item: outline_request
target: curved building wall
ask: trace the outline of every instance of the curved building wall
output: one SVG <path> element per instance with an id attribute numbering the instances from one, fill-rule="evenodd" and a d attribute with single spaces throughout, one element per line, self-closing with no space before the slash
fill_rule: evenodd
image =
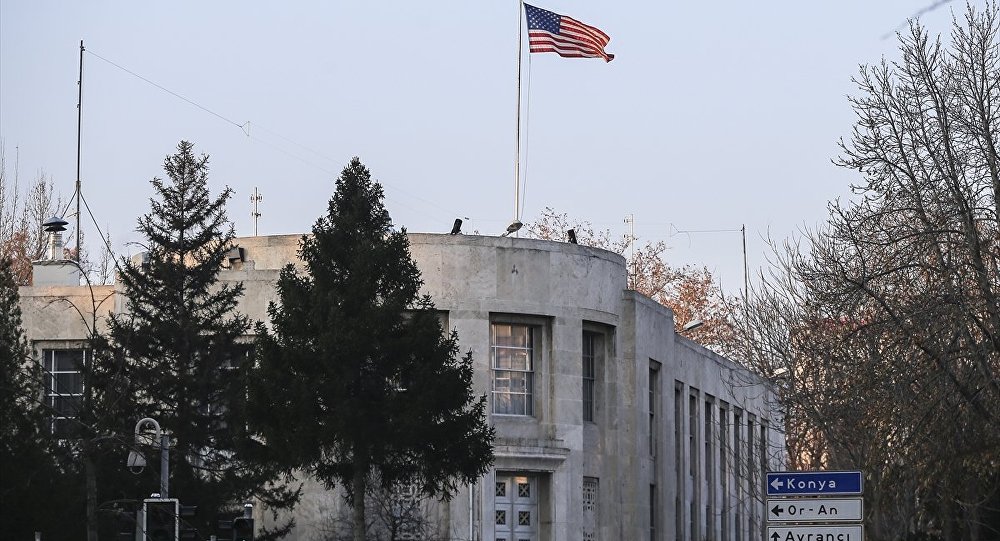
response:
<path id="1" fill-rule="evenodd" d="M 495 467 L 474 486 L 464 487 L 451 501 L 430 504 L 425 513 L 436 522 L 439 538 L 489 541 L 667 539 L 741 541 L 761 537 L 760 472 L 781 460 L 780 420 L 772 412 L 770 387 L 737 365 L 675 333 L 672 311 L 627 288 L 626 262 L 618 253 L 561 242 L 467 235 L 409 234 L 411 252 L 424 280 L 423 292 L 430 295 L 451 329 L 457 330 L 462 351 L 473 351 L 475 392 L 488 396 L 490 421 L 496 429 Z M 301 235 L 240 238 L 220 278 L 244 283 L 245 293 L 238 309 L 254 320 L 266 320 L 267 304 L 277 300 L 274 286 L 281 268 L 296 260 Z M 79 286 L 21 288 L 27 334 L 37 348 L 62 341 L 75 348 L 82 337 L 70 310 L 53 311 L 53 298 L 87 298 Z M 302 502 L 294 512 L 297 527 L 288 540 L 318 540 L 343 511 L 343 499 L 316 482 L 307 480 Z M 123 310 L 121 297 L 102 306 Z"/>

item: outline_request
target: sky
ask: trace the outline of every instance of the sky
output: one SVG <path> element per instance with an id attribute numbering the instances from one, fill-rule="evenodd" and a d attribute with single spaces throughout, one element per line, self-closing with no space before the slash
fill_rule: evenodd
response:
<path id="1" fill-rule="evenodd" d="M 185 139 L 210 156 L 210 189 L 217 195 L 226 185 L 236 191 L 227 208 L 239 236 L 255 234 L 250 198 L 256 188 L 261 195 L 258 234 L 304 234 L 326 209 L 337 175 L 353 156 L 359 156 L 385 188 L 386 204 L 395 224 L 412 232 L 448 232 L 456 216 L 464 219 L 464 232 L 499 236 L 513 219 L 519 4 L 515 0 L 411 2 L 145 2 L 0 0 L 0 130 L 8 173 L 25 185 L 44 172 L 65 199 L 72 195 L 76 178 L 77 112 L 80 42 L 84 41 L 81 176 L 83 197 L 95 218 L 84 213 L 83 233 L 96 244 L 98 224 L 120 256 L 139 251 L 136 219 L 149 211 L 150 179 L 163 176 L 162 161 Z M 965 3 L 935 0 L 707 2 L 536 0 L 533 5 L 581 20 L 610 34 L 614 61 L 562 58 L 554 54 L 522 54 L 521 221 L 534 221 L 547 206 L 618 236 L 627 234 L 626 216 L 633 216 L 638 243 L 666 241 L 669 264 L 705 266 L 715 274 L 725 292 L 736 292 L 743 286 L 742 226 L 751 276 L 767 264 L 768 238 L 779 242 L 824 223 L 827 201 L 848 197 L 858 174 L 833 166 L 840 138 L 849 137 L 854 115 L 847 100 L 860 66 L 898 58 L 896 31 L 917 13 L 932 34 L 948 34 L 953 12 L 960 16 Z"/>

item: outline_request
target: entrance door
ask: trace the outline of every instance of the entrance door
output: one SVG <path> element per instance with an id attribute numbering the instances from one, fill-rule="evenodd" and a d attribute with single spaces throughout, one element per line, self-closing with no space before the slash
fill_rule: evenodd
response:
<path id="1" fill-rule="evenodd" d="M 494 536 L 495 541 L 538 541 L 538 513 L 537 478 L 533 477 L 497 473 L 495 487 Z"/>

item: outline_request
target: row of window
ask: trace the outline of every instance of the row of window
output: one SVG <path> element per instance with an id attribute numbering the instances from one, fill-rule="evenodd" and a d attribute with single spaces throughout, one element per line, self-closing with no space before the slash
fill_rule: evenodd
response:
<path id="1" fill-rule="evenodd" d="M 540 327 L 521 324 L 498 324 L 492 324 L 491 339 L 493 414 L 530 416 L 534 415 L 534 376 L 536 361 L 536 337 Z M 43 353 L 43 363 L 46 375 L 45 403 L 51 413 L 51 432 L 58 437 L 69 437 L 73 432 L 74 421 L 83 397 L 82 369 L 88 353 L 85 349 L 45 349 Z M 597 371 L 604 359 L 604 335 L 586 330 L 583 334 L 583 379 L 582 383 L 583 403 L 583 420 L 594 421 Z"/>
<path id="2" fill-rule="evenodd" d="M 495 323 L 491 325 L 492 408 L 493 414 L 530 416 L 534 415 L 534 378 L 537 352 L 536 345 L 540 327 L 531 325 L 511 323 Z M 605 359 L 605 333 L 586 330 L 582 334 L 582 345 L 581 368 L 582 416 L 584 421 L 592 423 L 595 419 L 597 376 Z"/>
<path id="3" fill-rule="evenodd" d="M 674 468 L 676 477 L 675 534 L 678 539 L 688 538 L 727 541 L 745 541 L 763 533 L 764 524 L 760 512 L 760 485 L 767 470 L 768 421 L 747 411 L 698 390 L 675 380 L 674 397 Z"/>

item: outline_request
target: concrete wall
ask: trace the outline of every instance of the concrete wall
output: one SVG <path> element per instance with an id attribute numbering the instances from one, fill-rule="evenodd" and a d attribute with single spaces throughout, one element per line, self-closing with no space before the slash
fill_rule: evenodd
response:
<path id="1" fill-rule="evenodd" d="M 448 326 L 458 332 L 461 350 L 473 352 L 475 392 L 492 396 L 491 326 L 492 322 L 522 322 L 536 326 L 533 416 L 490 415 L 497 432 L 495 468 L 477 484 L 463 489 L 449 502 L 438 503 L 432 513 L 440 523 L 440 531 L 454 539 L 492 539 L 497 473 L 532 476 L 538 481 L 538 539 L 566 541 L 583 539 L 584 524 L 596 526 L 596 540 L 649 539 L 652 525 L 656 539 L 720 539 L 724 527 L 730 539 L 750 539 L 750 509 L 761 515 L 763 503 L 751 501 L 751 486 L 760 481 L 724 462 L 736 440 L 731 415 L 720 414 L 720 407 L 742 411 L 768 421 L 771 428 L 781 425 L 770 410 L 768 386 L 736 365 L 675 333 L 671 310 L 627 289 L 625 259 L 618 254 L 568 243 L 467 235 L 410 234 L 411 253 L 422 273 L 425 291 L 447 315 Z M 246 292 L 238 308 L 254 320 L 266 320 L 267 303 L 278 300 L 273 287 L 282 266 L 296 261 L 300 235 L 237 238 L 244 254 L 219 275 L 225 281 L 242 281 Z M 21 288 L 26 332 L 32 341 L 79 340 L 87 335 L 79 317 L 68 305 L 90 307 L 91 290 L 86 287 Z M 318 483 L 307 481 L 302 504 L 294 511 L 298 527 L 289 540 L 322 540 L 332 517 L 341 513 L 342 499 Z M 597 367 L 594 422 L 583 420 L 582 369 L 582 334 L 587 329 L 603 336 L 603 358 Z M 109 309 L 122 310 L 123 299 L 108 287 L 93 288 L 93 299 L 111 295 L 97 310 L 100 329 Z M 596 479 L 599 493 L 595 512 L 584 513 L 583 478 Z M 689 452 L 691 441 L 701 450 L 713 445 L 710 459 Z M 770 449 L 781 449 L 778 431 L 769 430 Z M 650 366 L 658 366 L 650 405 Z M 735 525 L 735 508 L 742 508 L 740 529 Z M 688 475 L 693 458 L 700 473 Z M 698 408 L 687 407 L 692 396 Z"/>

